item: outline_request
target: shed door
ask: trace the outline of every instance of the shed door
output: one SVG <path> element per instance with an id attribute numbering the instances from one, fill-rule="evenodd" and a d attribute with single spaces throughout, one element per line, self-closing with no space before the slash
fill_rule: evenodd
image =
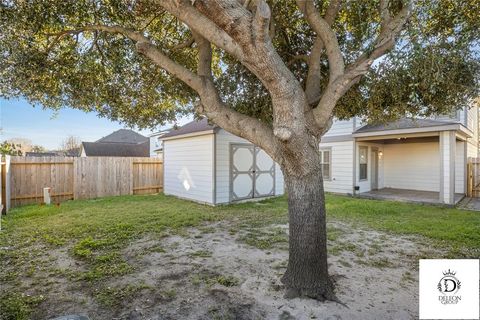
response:
<path id="1" fill-rule="evenodd" d="M 274 196 L 274 186 L 275 162 L 261 149 L 255 146 L 255 169 L 254 192 L 254 197 Z"/>
<path id="2" fill-rule="evenodd" d="M 275 165 L 272 159 L 261 149 L 252 145 L 244 144 L 231 144 L 231 163 L 230 174 L 231 178 L 230 191 L 231 200 L 233 201 L 274 195 L 274 181 Z"/>

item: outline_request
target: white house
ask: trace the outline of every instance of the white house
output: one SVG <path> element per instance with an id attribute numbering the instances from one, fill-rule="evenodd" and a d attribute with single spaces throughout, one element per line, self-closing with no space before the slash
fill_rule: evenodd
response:
<path id="1" fill-rule="evenodd" d="M 466 193 L 466 169 L 467 157 L 478 157 L 478 106 L 461 109 L 450 116 L 437 117 L 433 119 L 404 119 L 391 123 L 380 125 L 363 124 L 358 118 L 342 121 L 335 121 L 320 143 L 325 190 L 329 192 L 372 197 L 401 199 L 448 204 L 456 204 Z M 210 204 L 217 204 L 253 198 L 283 194 L 283 180 L 281 170 L 265 153 L 245 140 L 230 134 L 201 120 L 192 122 L 164 136 L 164 168 L 165 176 L 164 187 L 165 193 Z"/>
<path id="2" fill-rule="evenodd" d="M 149 135 L 150 143 L 150 157 L 156 157 L 162 159 L 163 157 L 163 148 L 162 137 L 171 130 L 169 128 L 168 130 L 164 130 L 156 132 L 153 133 Z"/>
<path id="3" fill-rule="evenodd" d="M 478 157 L 478 106 L 461 109 L 450 116 L 438 117 L 434 119 L 401 120 L 383 125 L 363 125 L 357 118 L 346 121 L 336 121 L 321 141 L 320 147 L 328 156 L 324 157 L 328 162 L 329 171 L 324 173 L 325 177 L 325 191 L 342 193 L 382 195 L 408 195 L 411 190 L 410 197 L 419 199 L 418 195 L 425 197 L 427 202 L 435 202 L 447 204 L 454 204 L 462 198 L 466 191 L 466 172 L 467 157 Z"/>

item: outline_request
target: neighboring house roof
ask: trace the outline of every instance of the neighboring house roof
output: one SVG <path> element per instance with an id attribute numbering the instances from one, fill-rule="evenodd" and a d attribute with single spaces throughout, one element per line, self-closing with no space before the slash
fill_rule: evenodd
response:
<path id="1" fill-rule="evenodd" d="M 201 119 L 192 121 L 177 129 L 173 129 L 169 132 L 162 136 L 162 139 L 168 138 L 200 132 L 207 131 L 211 131 L 213 132 L 217 127 L 218 126 L 209 124 L 207 118 L 203 118 Z"/>
<path id="2" fill-rule="evenodd" d="M 83 149 L 86 156 L 105 156 L 128 157 L 150 157 L 150 147 L 148 139 L 145 143 L 131 143 L 109 142 L 82 142 Z"/>
<path id="3" fill-rule="evenodd" d="M 74 148 L 69 150 L 63 151 L 62 152 L 64 156 L 72 157 L 76 157 L 80 156 L 81 152 L 81 147 L 77 147 L 79 148 Z"/>
<path id="4" fill-rule="evenodd" d="M 82 142 L 82 148 L 86 156 L 99 156 L 122 157 L 150 157 L 150 139 L 138 133 L 128 129 L 120 129 L 107 136 L 100 139 L 95 142 Z"/>
<path id="5" fill-rule="evenodd" d="M 26 152 L 25 155 L 27 157 L 43 157 L 54 156 L 58 156 L 60 155 L 56 152 Z"/>
<path id="6" fill-rule="evenodd" d="M 120 129 L 96 141 L 98 143 L 102 142 L 103 143 L 127 143 L 134 144 L 143 143 L 149 140 L 148 139 L 148 138 L 132 130 L 126 129 Z"/>
<path id="7" fill-rule="evenodd" d="M 438 120 L 424 119 L 409 119 L 405 118 L 400 120 L 383 124 L 368 124 L 356 130 L 354 133 L 363 133 L 370 132 L 391 130 L 406 129 L 421 128 L 441 126 L 454 124 L 458 124 L 456 122 L 442 121 Z"/>

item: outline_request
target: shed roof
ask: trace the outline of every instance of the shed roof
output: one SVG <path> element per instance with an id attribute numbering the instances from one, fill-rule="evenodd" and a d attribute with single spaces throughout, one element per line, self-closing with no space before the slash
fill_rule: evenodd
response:
<path id="1" fill-rule="evenodd" d="M 101 156 L 124 157 L 150 157 L 150 144 L 148 140 L 143 143 L 135 143 L 105 142 L 81 142 L 86 156 Z"/>
<path id="2" fill-rule="evenodd" d="M 212 131 L 216 129 L 217 127 L 216 125 L 212 125 L 208 123 L 208 119 L 207 118 L 203 118 L 201 119 L 192 121 L 177 129 L 173 129 L 169 132 L 162 136 L 162 139 L 167 138 L 189 134 L 198 132 L 207 131 Z"/>
<path id="3" fill-rule="evenodd" d="M 433 127 L 453 124 L 457 124 L 456 122 L 436 120 L 430 119 L 413 119 L 405 118 L 396 121 L 383 124 L 368 124 L 356 130 L 354 133 L 361 133 L 370 132 L 391 130 L 406 129 L 418 128 Z"/>

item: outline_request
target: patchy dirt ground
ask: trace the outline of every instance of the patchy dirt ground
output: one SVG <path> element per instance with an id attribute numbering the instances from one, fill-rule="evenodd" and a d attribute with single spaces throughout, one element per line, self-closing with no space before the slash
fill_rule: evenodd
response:
<path id="1" fill-rule="evenodd" d="M 82 264 L 70 257 L 66 248 L 51 251 L 48 258 L 56 271 L 49 275 L 51 284 L 49 293 L 33 316 L 39 319 L 68 314 L 84 314 L 93 319 L 333 319 L 417 319 L 417 259 L 422 256 L 434 257 L 435 253 L 420 238 L 395 236 L 370 230 L 362 230 L 343 223 L 329 223 L 329 235 L 330 271 L 336 282 L 337 295 L 344 304 L 301 299 L 283 299 L 283 289 L 280 278 L 285 269 L 288 256 L 287 247 L 287 226 L 281 225 L 233 230 L 230 226 L 223 222 L 185 230 L 182 234 L 162 237 L 145 237 L 131 244 L 122 251 L 123 258 L 135 268 L 126 275 L 112 278 L 93 289 L 81 281 L 69 281 L 63 276 L 69 272 L 81 270 Z"/>

